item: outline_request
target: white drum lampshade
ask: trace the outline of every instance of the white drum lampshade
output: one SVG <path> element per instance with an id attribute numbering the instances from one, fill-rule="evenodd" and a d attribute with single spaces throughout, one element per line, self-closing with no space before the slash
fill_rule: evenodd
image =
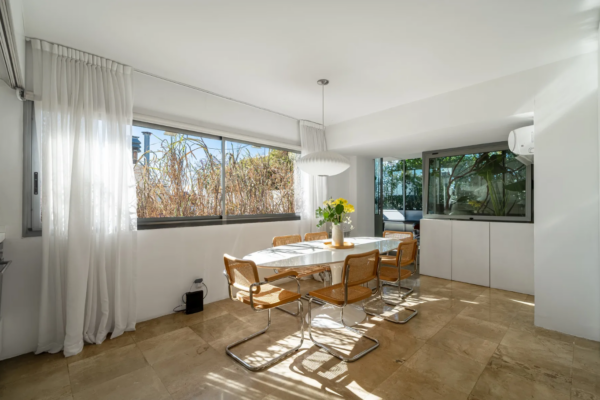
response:
<path id="1" fill-rule="evenodd" d="M 303 171 L 311 175 L 324 176 L 329 176 L 336 175 L 344 171 L 350 167 L 348 159 L 338 153 L 326 151 L 316 152 L 305 155 L 298 160 L 297 161 L 297 166 Z"/>

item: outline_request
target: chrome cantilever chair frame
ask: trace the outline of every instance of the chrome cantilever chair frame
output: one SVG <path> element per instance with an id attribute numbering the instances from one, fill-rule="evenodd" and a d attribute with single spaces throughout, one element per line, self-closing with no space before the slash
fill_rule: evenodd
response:
<path id="1" fill-rule="evenodd" d="M 366 335 L 355 329 L 345 324 L 344 319 L 344 307 L 348 305 L 348 287 L 349 271 L 350 265 L 346 263 L 345 268 L 344 291 L 344 303 L 340 306 L 329 303 L 325 303 L 340 309 L 340 320 L 344 328 L 376 343 L 374 345 L 368 348 L 353 357 L 346 357 L 332 349 L 324 344 L 317 341 L 313 338 L 311 329 L 312 323 L 312 303 L 314 298 L 310 296 L 308 307 L 308 317 L 309 321 L 308 326 L 308 331 L 311 341 L 317 346 L 325 350 L 336 358 L 346 362 L 353 362 L 379 347 L 379 341 L 376 339 Z M 379 271 L 380 265 L 380 259 L 378 260 L 377 275 L 377 287 L 380 287 Z M 361 303 L 363 311 L 368 314 L 364 307 L 364 299 Z"/>
<path id="2" fill-rule="evenodd" d="M 295 312 L 295 313 L 285 309 L 280 306 L 274 307 L 277 309 L 295 317 L 300 315 L 301 316 L 302 316 L 303 308 L 301 301 L 299 301 L 298 310 L 299 311 Z M 292 277 L 287 277 L 287 278 L 295 280 L 297 285 L 297 293 L 300 293 L 300 280 L 296 277 L 290 276 Z M 276 269 L 275 270 L 273 270 L 277 273 L 275 274 L 283 272 Z M 300 298 L 304 298 L 304 294 L 303 296 Z M 269 317 L 270 319 L 270 315 L 269 313 Z M 231 293 L 231 288 L 230 291 Z"/>
<path id="3" fill-rule="evenodd" d="M 388 264 L 384 264 L 385 266 L 396 267 L 398 268 L 398 280 L 394 281 L 381 281 L 383 286 L 387 286 L 397 288 L 401 299 L 404 299 L 414 292 L 414 288 L 406 287 L 401 285 L 401 276 L 400 278 L 401 269 L 400 265 L 394 266 Z M 402 259 L 402 251 L 399 251 L 398 259 L 400 264 L 400 260 Z M 412 265 L 416 268 L 416 264 L 413 260 L 413 263 L 407 265 Z M 402 293 L 402 290 L 404 290 L 407 292 Z M 382 293 L 383 295 L 383 288 Z"/>
<path id="4" fill-rule="evenodd" d="M 397 265 L 398 271 L 398 278 L 395 282 L 381 281 L 380 279 L 379 289 L 380 299 L 384 304 L 396 307 L 402 304 L 405 298 L 412 293 L 414 289 L 405 288 L 400 285 L 401 281 L 401 266 L 400 260 Z M 398 324 L 405 324 L 413 318 L 418 314 L 418 310 L 413 309 L 411 308 L 403 307 L 404 310 L 407 310 L 412 312 L 408 317 L 402 320 L 398 320 L 387 316 L 384 316 L 378 313 L 365 309 L 366 313 L 373 316 L 378 316 L 382 317 L 387 321 Z M 395 287 L 399 292 L 400 301 L 396 302 L 391 301 L 383 299 L 383 287 L 385 286 Z M 409 289 L 409 293 L 402 294 L 401 289 Z M 399 250 L 398 260 L 402 259 L 402 250 Z"/>
<path id="5" fill-rule="evenodd" d="M 304 328 L 303 307 L 301 299 L 293 301 L 298 303 L 298 313 L 294 316 L 300 315 L 301 323 L 301 335 L 300 342 L 297 346 L 278 356 L 258 366 L 252 366 L 236 355 L 230 350 L 233 348 L 258 336 L 266 332 L 271 325 L 271 308 L 265 309 L 257 309 L 254 307 L 253 294 L 254 289 L 262 285 L 270 283 L 267 281 L 261 281 L 251 285 L 249 289 L 250 305 L 254 312 L 267 312 L 268 316 L 267 326 L 263 329 L 251 335 L 241 339 L 226 347 L 226 353 L 235 360 L 241 364 L 247 369 L 254 372 L 262 370 L 274 364 L 300 349 L 304 340 Z M 230 299 L 234 301 L 238 301 L 233 295 L 230 279 L 226 271 L 223 272 L 228 285 Z M 297 293 L 300 294 L 300 285 L 298 279 L 296 278 L 298 289 Z M 283 310 L 293 315 L 293 313 Z"/>

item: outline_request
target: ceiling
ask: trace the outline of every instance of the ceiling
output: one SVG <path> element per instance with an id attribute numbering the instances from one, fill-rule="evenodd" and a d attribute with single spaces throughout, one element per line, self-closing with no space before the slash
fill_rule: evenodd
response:
<path id="1" fill-rule="evenodd" d="M 596 50 L 600 0 L 423 0 L 330 0 L 326 1 L 244 0 L 104 0 L 95 2 L 76 0 L 23 0 L 26 35 L 44 39 L 120 61 L 142 70 L 299 118 L 321 121 L 320 87 L 315 82 L 323 77 L 332 81 L 327 88 L 326 125 L 333 124 Z"/>
<path id="2" fill-rule="evenodd" d="M 533 124 L 533 111 L 499 119 L 488 120 L 484 122 L 448 127 L 437 130 L 402 136 L 402 141 L 395 138 L 382 141 L 366 141 L 341 149 L 334 150 L 347 155 L 365 156 L 369 158 L 377 158 L 387 155 L 386 160 L 420 158 L 423 152 L 456 148 L 460 147 L 501 142 L 506 142 L 509 132 L 515 129 Z"/>

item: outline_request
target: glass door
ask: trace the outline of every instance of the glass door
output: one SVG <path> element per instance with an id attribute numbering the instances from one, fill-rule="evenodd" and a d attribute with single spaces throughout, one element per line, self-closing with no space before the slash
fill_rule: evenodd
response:
<path id="1" fill-rule="evenodd" d="M 383 230 L 412 231 L 418 224 L 422 217 L 423 190 L 422 185 L 423 172 L 421 158 L 404 160 L 388 157 L 375 159 L 375 236 L 382 236 Z"/>

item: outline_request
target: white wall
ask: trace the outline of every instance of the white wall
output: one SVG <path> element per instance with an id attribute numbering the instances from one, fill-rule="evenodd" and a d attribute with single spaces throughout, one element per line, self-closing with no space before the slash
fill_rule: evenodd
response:
<path id="1" fill-rule="evenodd" d="M 22 206 L 22 135 L 23 105 L 16 97 L 14 91 L 0 81 L 0 229 L 5 229 L 6 237 L 4 244 L 5 258 L 14 262 L 5 273 L 1 300 L 3 320 L 2 351 L 0 358 L 7 358 L 33 350 L 37 341 L 39 298 L 39 290 L 41 282 L 41 238 L 21 238 Z"/>
<path id="2" fill-rule="evenodd" d="M 356 213 L 351 214 L 354 229 L 349 236 L 353 237 L 368 236 L 374 236 L 374 160 L 366 157 L 347 156 L 350 162 L 350 168 L 342 173 L 328 178 L 328 189 L 330 197 L 335 199 L 341 197 L 346 199 L 355 206 Z"/>
<path id="3" fill-rule="evenodd" d="M 134 113 L 154 116 L 178 122 L 190 124 L 208 128 L 224 130 L 230 132 L 279 142 L 292 145 L 301 145 L 297 120 L 272 113 L 214 96 L 203 92 L 138 73 L 134 73 Z"/>
<path id="4" fill-rule="evenodd" d="M 174 307 L 180 304 L 182 294 L 188 291 L 194 279 L 202 277 L 210 290 L 205 302 L 210 303 L 227 297 L 228 293 L 225 279 L 222 273 L 224 269 L 223 260 L 224 253 L 239 257 L 261 249 L 271 247 L 273 236 L 300 234 L 300 221 L 283 221 L 281 222 L 259 223 L 198 227 L 146 230 L 138 232 L 138 322 L 171 313 Z M 260 269 L 261 276 L 273 274 L 271 269 Z"/>
<path id="5" fill-rule="evenodd" d="M 600 260 L 598 247 L 599 241 L 599 189 L 598 96 L 598 58 L 596 54 L 579 57 L 536 95 L 535 133 L 535 225 L 534 229 L 535 265 L 536 325 L 570 334 L 600 341 Z"/>
<path id="6" fill-rule="evenodd" d="M 354 170 L 354 175 L 350 177 L 350 186 L 354 191 L 354 197 L 359 208 L 355 220 L 355 236 L 374 236 L 374 213 L 375 209 L 374 202 L 375 195 L 374 188 L 374 178 L 375 174 L 374 167 L 374 160 L 367 157 L 355 157 L 356 168 Z"/>

